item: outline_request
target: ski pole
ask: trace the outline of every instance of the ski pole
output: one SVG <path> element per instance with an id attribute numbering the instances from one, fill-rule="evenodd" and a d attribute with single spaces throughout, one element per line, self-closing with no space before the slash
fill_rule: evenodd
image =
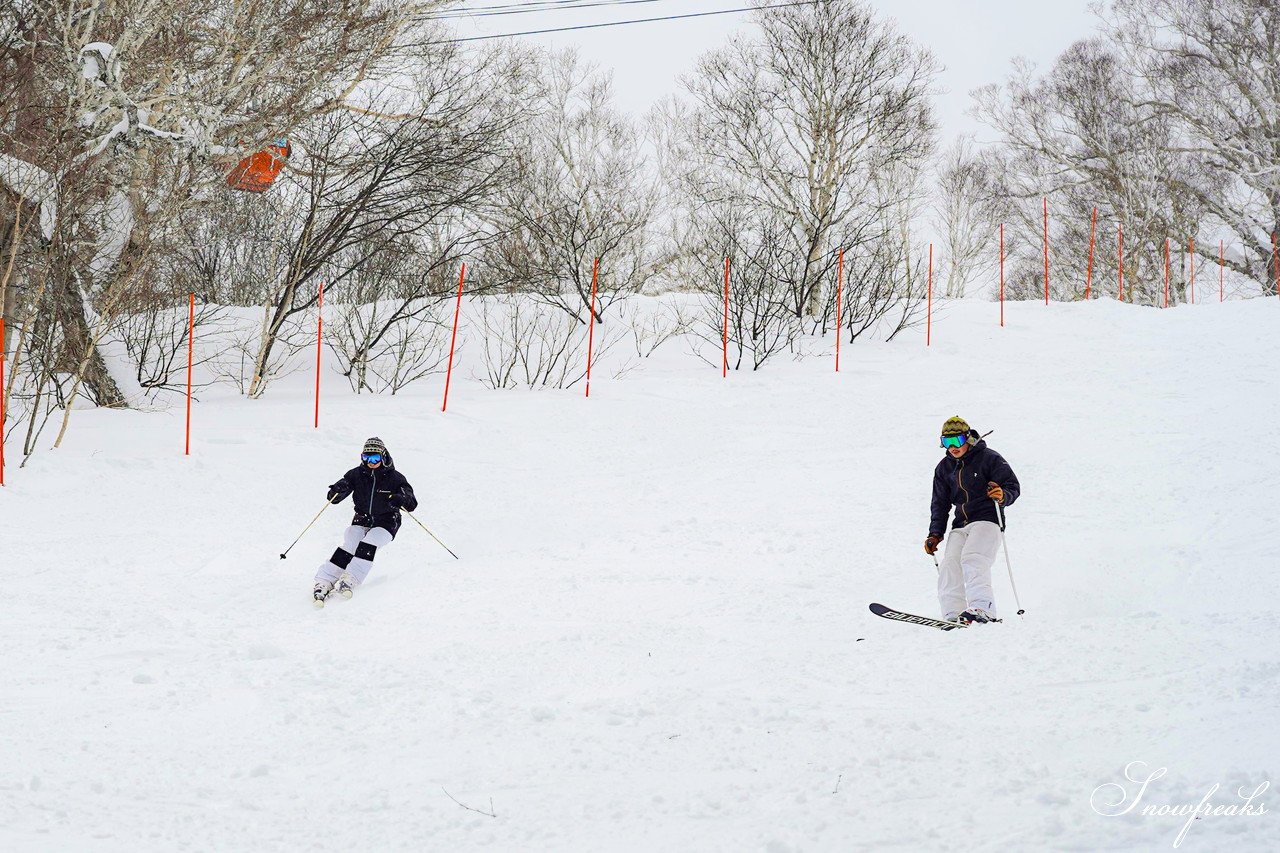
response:
<path id="1" fill-rule="evenodd" d="M 999 526 L 1001 534 L 1002 546 L 1013 592 L 1018 609 L 1017 614 L 1021 616 L 1025 614 L 1025 610 L 1021 608 L 1020 602 L 1015 583 L 1007 547 L 1007 541 L 1005 537 L 1005 519 L 1000 502 L 993 499 L 1000 522 Z"/>
<path id="2" fill-rule="evenodd" d="M 407 509 L 403 510 L 406 514 L 423 528 L 425 532 L 429 535 L 456 559 L 461 559 L 437 537 L 420 521 L 411 513 Z"/>
<path id="3" fill-rule="evenodd" d="M 297 543 L 312 525 L 318 520 L 320 516 L 330 504 L 327 500 L 325 504 L 320 511 L 299 535 L 297 539 L 287 548 L 285 552 L 280 555 L 280 559 L 286 559 L 288 553 Z"/>

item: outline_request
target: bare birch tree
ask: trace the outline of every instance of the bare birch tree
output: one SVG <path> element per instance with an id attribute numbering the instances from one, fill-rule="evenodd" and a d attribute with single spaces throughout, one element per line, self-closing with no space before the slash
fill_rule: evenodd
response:
<path id="1" fill-rule="evenodd" d="M 412 244 L 439 250 L 411 259 L 425 272 L 458 265 L 467 246 L 478 246 L 483 236 L 476 215 L 511 178 L 509 168 L 514 163 L 513 128 L 523 120 L 522 87 L 527 86 L 526 67 L 522 58 L 500 52 L 465 59 L 452 46 L 422 68 L 408 113 L 388 114 L 389 106 L 369 114 L 332 113 L 304 127 L 300 135 L 308 150 L 306 173 L 294 191 L 302 197 L 276 227 L 287 246 L 287 262 L 267 301 L 271 313 L 262 337 L 249 394 L 255 397 L 263 393 L 275 342 L 290 317 L 314 307 L 321 275 L 339 299 L 342 285 L 387 246 Z M 436 275 L 419 275 L 415 280 L 424 283 L 440 280 Z"/>
<path id="2" fill-rule="evenodd" d="M 1050 206 L 1050 296 L 1059 299 L 1081 298 L 1085 289 L 1093 208 L 1097 207 L 1100 232 L 1112 246 L 1118 227 L 1124 229 L 1126 299 L 1158 305 L 1163 279 L 1165 240 L 1195 233 L 1204 211 L 1185 187 L 1202 177 L 1197 163 L 1177 154 L 1179 128 L 1171 118 L 1149 107 L 1142 81 L 1132 76 L 1117 50 L 1099 38 L 1074 43 L 1043 77 L 1037 77 L 1032 66 L 1020 61 L 1005 86 L 987 86 L 975 92 L 978 116 L 1003 135 L 998 167 L 993 171 L 1016 233 L 1033 236 L 1011 255 L 1009 293 L 1016 299 L 1044 294 L 1043 230 L 1044 198 Z M 1116 252 L 1095 253 L 1093 276 L 1118 277 Z"/>
<path id="3" fill-rule="evenodd" d="M 602 322 L 605 309 L 613 300 L 641 290 L 653 271 L 648 241 L 657 202 L 655 180 L 647 170 L 638 127 L 612 105 L 612 79 L 571 52 L 542 56 L 540 93 L 533 104 L 537 114 L 521 135 L 519 165 L 515 179 L 504 190 L 494 224 L 500 236 L 486 252 L 481 274 L 485 282 L 497 287 L 528 292 L 585 323 L 592 300 L 593 260 L 600 259 L 596 319 Z"/>
<path id="4" fill-rule="evenodd" d="M 938 166 L 935 224 L 941 238 L 939 278 L 944 282 L 944 296 L 955 298 L 963 298 L 969 284 L 998 265 L 997 236 L 1003 205 L 994 194 L 997 186 L 994 160 L 974 151 L 971 137 L 961 137 L 947 150 Z"/>
<path id="5" fill-rule="evenodd" d="M 1203 166 L 1183 188 L 1221 224 L 1230 230 L 1241 253 L 1231 252 L 1226 261 L 1231 269 L 1259 283 L 1262 293 L 1276 294 L 1276 275 L 1272 261 L 1273 242 L 1280 227 L 1280 5 L 1272 0 L 1116 0 L 1109 18 L 1112 36 L 1123 46 L 1150 92 L 1144 106 L 1177 123 L 1181 132 L 1175 150 L 1186 158 Z M 1203 240 L 1205 260 L 1218 260 L 1208 241 Z"/>
<path id="6" fill-rule="evenodd" d="M 402 43 L 417 30 L 421 12 L 445 5 L 443 0 L 357 0 L 337 6 L 320 0 L 303 0 L 285 5 L 227 0 L 20 0 L 0 7 L 1 65 L 19 70 L 8 82 L 13 107 L 0 128 L 0 180 L 40 217 L 44 277 L 19 289 L 31 296 L 21 308 L 29 342 L 55 348 L 29 360 L 56 373 L 67 372 L 92 401 L 107 406 L 127 403 L 98 350 L 116 311 L 151 273 L 157 254 L 152 241 L 165 238 L 180 211 L 240 158 L 312 117 L 347 107 L 366 82 L 395 69 Z M 35 292 L 50 305 L 38 315 L 44 334 L 35 334 Z"/>
<path id="7" fill-rule="evenodd" d="M 687 127 L 689 157 L 682 178 L 682 194 L 694 204 L 737 196 L 758 212 L 758 220 L 785 227 L 796 269 L 787 276 L 794 284 L 789 300 L 797 318 L 821 314 L 832 254 L 885 236 L 858 223 L 876 221 L 878 199 L 871 186 L 877 173 L 896 162 L 925 160 L 933 148 L 935 132 L 929 89 L 939 68 L 931 54 L 853 0 L 824 0 L 813 5 L 758 11 L 756 34 L 735 36 L 727 47 L 706 54 L 684 84 L 694 103 Z"/>

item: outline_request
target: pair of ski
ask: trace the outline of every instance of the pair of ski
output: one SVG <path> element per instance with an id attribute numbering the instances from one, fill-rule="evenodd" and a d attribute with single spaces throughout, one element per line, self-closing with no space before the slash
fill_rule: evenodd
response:
<path id="1" fill-rule="evenodd" d="M 876 615 L 889 620 L 911 624 L 916 624 L 945 631 L 968 627 L 968 623 L 960 622 L 953 622 L 916 615 L 897 610 L 878 603 L 870 603 L 869 610 Z M 998 622 L 1002 620 L 992 620 Z"/>

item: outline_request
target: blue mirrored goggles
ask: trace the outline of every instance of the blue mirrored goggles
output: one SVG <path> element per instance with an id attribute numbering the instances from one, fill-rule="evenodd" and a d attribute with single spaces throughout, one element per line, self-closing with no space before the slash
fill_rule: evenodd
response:
<path id="1" fill-rule="evenodd" d="M 377 464 L 383 462 L 383 456 L 379 453 L 368 453 L 362 454 L 361 458 L 364 463 L 371 464 Z"/>
<path id="2" fill-rule="evenodd" d="M 964 446 L 968 438 L 963 435 L 956 435 L 954 436 L 943 436 L 941 439 L 941 446 L 944 448 L 958 448 Z"/>

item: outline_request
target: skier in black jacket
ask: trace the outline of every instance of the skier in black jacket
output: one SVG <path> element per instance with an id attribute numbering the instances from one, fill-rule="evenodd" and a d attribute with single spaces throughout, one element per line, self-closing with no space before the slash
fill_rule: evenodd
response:
<path id="1" fill-rule="evenodd" d="M 344 598 L 351 598 L 354 588 L 366 579 L 378 549 L 391 543 L 401 524 L 400 509 L 414 511 L 418 504 L 412 488 L 404 475 L 395 470 L 393 461 L 381 438 L 373 437 L 365 442 L 361 457 L 361 465 L 348 471 L 336 482 L 329 487 L 327 498 L 330 503 L 339 503 L 349 495 L 353 498 L 355 513 L 351 526 L 344 532 L 343 543 L 317 571 L 312 595 L 320 607 L 335 588 Z"/>
<path id="2" fill-rule="evenodd" d="M 948 511 L 954 506 L 952 530 L 939 570 L 937 589 L 943 619 L 971 623 L 989 622 L 997 619 L 990 573 L 1002 542 L 996 503 L 1008 508 L 1020 495 L 1019 482 L 1008 462 L 994 450 L 962 418 L 954 417 L 946 421 L 942 430 L 941 443 L 947 454 L 937 465 L 934 472 L 929 533 L 925 541 L 925 553 L 934 554 L 945 534 Z"/>

